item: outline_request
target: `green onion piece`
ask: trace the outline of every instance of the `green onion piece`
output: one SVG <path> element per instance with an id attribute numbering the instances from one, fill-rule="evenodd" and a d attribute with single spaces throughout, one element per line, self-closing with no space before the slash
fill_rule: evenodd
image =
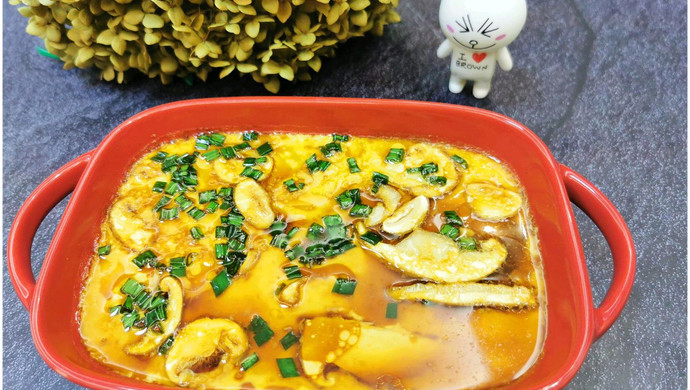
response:
<path id="1" fill-rule="evenodd" d="M 165 189 L 165 193 L 170 195 L 174 195 L 175 193 L 179 191 L 179 184 L 175 182 L 169 182 Z"/>
<path id="2" fill-rule="evenodd" d="M 232 281 L 227 271 L 228 270 L 223 269 L 217 276 L 212 279 L 210 283 L 214 293 L 217 298 L 221 294 L 231 285 Z"/>
<path id="3" fill-rule="evenodd" d="M 200 205 L 201 204 L 203 204 L 208 203 L 217 199 L 218 195 L 215 190 L 210 190 L 208 191 L 204 191 L 199 193 L 198 197 Z"/>
<path id="4" fill-rule="evenodd" d="M 331 164 L 329 161 L 322 160 L 318 162 L 318 170 L 325 172 Z"/>
<path id="5" fill-rule="evenodd" d="M 220 158 L 221 154 L 219 150 L 215 149 L 210 151 L 209 151 L 202 154 L 202 158 L 207 161 L 209 161 L 209 162 L 214 160 Z"/>
<path id="6" fill-rule="evenodd" d="M 155 266 L 157 262 L 156 261 L 156 255 L 150 250 L 146 250 L 138 255 L 131 261 L 140 268 L 142 268 L 147 265 Z"/>
<path id="7" fill-rule="evenodd" d="M 296 266 L 290 266 L 283 269 L 285 273 L 288 280 L 295 279 L 302 277 L 302 274 L 300 270 L 300 267 L 295 265 Z"/>
<path id="8" fill-rule="evenodd" d="M 325 232 L 324 227 L 316 223 L 313 223 L 309 228 L 307 235 L 308 238 L 312 240 L 316 240 Z"/>
<path id="9" fill-rule="evenodd" d="M 378 172 L 374 172 L 372 176 L 372 181 L 374 182 L 374 186 L 372 187 L 372 191 L 373 193 L 377 193 L 381 185 L 385 185 L 388 184 L 389 178 L 387 175 Z"/>
<path id="10" fill-rule="evenodd" d="M 357 284 L 356 280 L 347 279 L 343 278 L 338 278 L 331 292 L 344 295 L 352 295 L 354 292 Z"/>
<path id="11" fill-rule="evenodd" d="M 391 148 L 385 160 L 388 163 L 398 163 L 402 162 L 404 155 L 404 149 L 400 148 Z"/>
<path id="12" fill-rule="evenodd" d="M 146 323 L 146 327 L 150 327 L 157 322 L 165 320 L 167 317 L 166 312 L 165 314 L 165 309 L 161 307 L 157 308 L 157 309 L 146 312 L 145 317 Z"/>
<path id="13" fill-rule="evenodd" d="M 135 323 L 139 321 L 140 317 L 138 313 L 139 312 L 134 311 L 134 312 L 124 314 L 121 319 L 122 322 L 125 329 L 125 331 L 127 331 L 133 327 Z"/>
<path id="14" fill-rule="evenodd" d="M 336 199 L 340 206 L 343 210 L 347 210 L 361 201 L 359 189 L 351 189 L 353 190 L 348 190 L 339 195 Z"/>
<path id="15" fill-rule="evenodd" d="M 342 219 L 339 215 L 335 214 L 337 215 L 332 215 L 326 216 L 322 218 L 324 223 L 326 227 L 331 227 L 343 225 L 343 223 Z"/>
<path id="16" fill-rule="evenodd" d="M 289 250 L 285 251 L 285 254 L 288 259 L 292 261 L 303 256 L 305 252 L 303 247 L 299 246 L 295 246 L 295 247 Z"/>
<path id="17" fill-rule="evenodd" d="M 371 213 L 372 209 L 370 206 L 362 204 L 355 204 L 351 209 L 349 215 L 353 217 L 367 217 Z"/>
<path id="18" fill-rule="evenodd" d="M 133 279 L 129 278 L 123 285 L 120 290 L 123 293 L 131 297 L 137 297 L 140 293 L 144 291 L 145 287 Z"/>
<path id="19" fill-rule="evenodd" d="M 461 227 L 463 226 L 463 222 L 462 220 L 457 213 L 457 212 L 451 210 L 449 211 L 444 211 L 444 217 L 447 223 Z"/>
<path id="20" fill-rule="evenodd" d="M 475 239 L 470 237 L 462 237 L 457 240 L 459 244 L 461 249 L 466 250 L 477 250 L 477 244 Z"/>
<path id="21" fill-rule="evenodd" d="M 174 342 L 174 338 L 175 337 L 171 336 L 165 340 L 160 346 L 158 349 L 158 353 L 161 355 L 167 355 L 168 352 L 172 346 Z"/>
<path id="22" fill-rule="evenodd" d="M 259 361 L 259 356 L 255 353 L 253 353 L 253 354 L 243 360 L 240 364 L 242 368 L 243 371 L 247 371 L 249 369 Z"/>
<path id="23" fill-rule="evenodd" d="M 295 182 L 294 179 L 291 178 L 283 182 L 284 186 L 285 185 L 289 192 L 293 192 L 297 191 L 302 188 L 300 188 Z"/>
<path id="24" fill-rule="evenodd" d="M 234 149 L 237 150 L 243 150 L 251 148 L 251 146 L 246 142 L 244 142 L 234 146 Z"/>
<path id="25" fill-rule="evenodd" d="M 364 241 L 372 245 L 375 245 L 382 241 L 382 237 L 378 234 L 372 231 L 367 231 L 367 232 L 361 235 L 360 238 Z"/>
<path id="26" fill-rule="evenodd" d="M 454 226 L 450 224 L 445 224 L 440 228 L 440 233 L 454 239 L 458 236 L 460 232 L 459 229 Z"/>
<path id="27" fill-rule="evenodd" d="M 126 312 L 130 312 L 133 310 L 134 306 L 134 302 L 133 297 L 128 295 L 124 302 L 122 306 L 122 311 Z"/>
<path id="28" fill-rule="evenodd" d="M 159 217 L 160 220 L 164 221 L 169 220 L 173 220 L 178 218 L 180 209 L 176 207 L 175 208 L 167 209 L 165 208 L 160 210 Z"/>
<path id="29" fill-rule="evenodd" d="M 225 136 L 217 133 L 212 133 L 214 134 L 210 134 L 209 139 L 211 145 L 218 146 L 223 146 L 224 142 L 226 138 Z"/>
<path id="30" fill-rule="evenodd" d="M 297 369 L 295 362 L 293 358 L 277 358 L 277 362 L 279 370 L 283 378 L 298 377 L 300 376 L 299 372 Z"/>
<path id="31" fill-rule="evenodd" d="M 221 263 L 225 266 L 229 276 L 232 277 L 236 275 L 240 268 L 246 258 L 245 254 L 241 252 L 228 252 L 226 259 Z"/>
<path id="32" fill-rule="evenodd" d="M 163 196 L 159 201 L 154 207 L 153 210 L 157 212 L 158 211 L 171 202 L 172 198 L 167 196 Z"/>
<path id="33" fill-rule="evenodd" d="M 153 192 L 162 193 L 164 190 L 167 184 L 166 182 L 160 181 L 156 181 L 152 188 L 152 190 Z"/>
<path id="34" fill-rule="evenodd" d="M 123 308 L 122 305 L 118 305 L 110 308 L 109 311 L 110 316 L 113 317 L 122 312 L 123 312 Z"/>
<path id="35" fill-rule="evenodd" d="M 461 157 L 457 155 L 453 155 L 452 158 L 452 159 L 462 167 L 465 169 L 468 169 L 468 164 L 466 160 Z"/>
<path id="36" fill-rule="evenodd" d="M 204 235 L 202 231 L 198 226 L 195 226 L 190 229 L 190 233 L 193 239 L 195 240 L 199 240 L 199 239 L 204 237 Z"/>
<path id="37" fill-rule="evenodd" d="M 220 260 L 225 259 L 226 256 L 228 251 L 229 245 L 226 243 L 217 243 L 219 244 L 215 244 L 215 248 L 214 252 L 215 252 L 216 259 Z"/>
<path id="38" fill-rule="evenodd" d="M 245 244 L 237 239 L 231 238 L 228 243 L 228 247 L 234 251 L 240 251 L 245 249 Z"/>
<path id="39" fill-rule="evenodd" d="M 218 195 L 219 197 L 227 199 L 228 198 L 232 198 L 233 192 L 233 188 L 229 187 L 225 187 L 218 190 Z"/>
<path id="40" fill-rule="evenodd" d="M 228 227 L 226 226 L 217 226 L 215 230 L 215 237 L 218 238 L 227 238 L 228 236 Z"/>
<path id="41" fill-rule="evenodd" d="M 351 173 L 356 173 L 361 172 L 360 168 L 358 166 L 355 158 L 353 157 L 347 159 L 347 162 Z"/>
<path id="42" fill-rule="evenodd" d="M 287 227 L 287 223 L 285 221 L 281 220 L 277 220 L 273 222 L 273 223 L 268 229 L 268 230 L 271 235 L 275 235 L 284 232 L 284 231 Z"/>
<path id="43" fill-rule="evenodd" d="M 256 314 L 252 319 L 249 328 L 254 334 L 254 340 L 259 347 L 264 344 L 273 337 L 274 333 L 270 328 L 263 318 Z"/>
<path id="44" fill-rule="evenodd" d="M 183 257 L 178 257 L 170 259 L 170 274 L 179 278 L 186 276 L 186 259 Z"/>
<path id="45" fill-rule="evenodd" d="M 264 156 L 272 152 L 273 150 L 269 143 L 267 142 L 257 147 L 257 149 L 256 149 L 259 154 L 259 155 Z"/>
<path id="46" fill-rule="evenodd" d="M 193 206 L 194 203 L 184 195 L 179 195 L 175 200 L 175 201 L 180 207 L 183 211 L 187 209 L 192 206 Z"/>
<path id="47" fill-rule="evenodd" d="M 296 227 L 291 228 L 291 229 L 287 234 L 287 238 L 290 239 L 300 230 L 299 228 L 295 226 Z"/>
<path id="48" fill-rule="evenodd" d="M 205 215 L 205 212 L 195 207 L 193 207 L 187 211 L 187 214 L 194 219 L 198 221 L 199 220 Z"/>
<path id="49" fill-rule="evenodd" d="M 272 239 L 270 245 L 284 250 L 287 246 L 289 242 L 289 240 L 285 234 L 276 234 Z"/>
<path id="50" fill-rule="evenodd" d="M 168 155 L 166 152 L 160 151 L 159 151 L 152 157 L 149 159 L 155 162 L 162 163 Z"/>
<path id="51" fill-rule="evenodd" d="M 219 205 L 217 202 L 213 201 L 211 202 L 210 202 L 205 211 L 208 215 L 209 214 L 213 213 L 218 209 Z"/>
<path id="52" fill-rule="evenodd" d="M 421 174 L 425 177 L 433 173 L 437 173 L 439 169 L 437 164 L 432 162 L 430 163 L 426 163 L 419 167 L 420 169 Z"/>
<path id="53" fill-rule="evenodd" d="M 242 133 L 242 140 L 245 141 L 253 141 L 258 139 L 258 133 L 255 131 L 249 131 Z"/>
<path id="54" fill-rule="evenodd" d="M 315 153 L 306 160 L 306 164 L 308 169 L 310 173 L 313 173 L 318 170 L 318 161 Z"/>
<path id="55" fill-rule="evenodd" d="M 342 148 L 340 144 L 336 142 L 332 142 L 325 145 L 319 148 L 325 157 L 329 157 L 338 152 L 342 152 Z"/>
<path id="56" fill-rule="evenodd" d="M 350 138 L 348 137 L 350 136 L 346 135 L 332 134 L 332 138 L 333 142 L 348 142 Z"/>
<path id="57" fill-rule="evenodd" d="M 221 147 L 220 152 L 223 158 L 227 160 L 232 158 L 236 157 L 236 154 L 234 149 L 232 146 L 228 146 L 223 148 L 222 149 Z"/>
<path id="58" fill-rule="evenodd" d="M 201 150 L 207 150 L 210 144 L 211 144 L 211 140 L 209 135 L 204 134 L 197 137 L 196 140 L 195 148 Z"/>
<path id="59" fill-rule="evenodd" d="M 281 338 L 280 342 L 284 349 L 284 350 L 288 350 L 291 346 L 298 342 L 299 338 L 291 331 L 290 331 L 282 338 Z"/>
<path id="60" fill-rule="evenodd" d="M 97 252 L 100 257 L 104 257 L 111 253 L 111 246 L 109 245 L 104 245 L 106 246 L 102 246 L 97 249 Z"/>
<path id="61" fill-rule="evenodd" d="M 398 304 L 394 302 L 390 303 L 388 303 L 386 309 L 386 318 L 391 319 L 395 319 L 397 318 L 398 308 Z"/>
<path id="62" fill-rule="evenodd" d="M 227 215 L 222 217 L 221 218 L 221 222 L 224 224 L 231 225 L 239 227 L 241 227 L 242 224 L 244 220 L 244 216 L 240 214 L 231 213 Z"/>
<path id="63" fill-rule="evenodd" d="M 435 185 L 443 186 L 444 185 L 447 183 L 447 178 L 443 176 L 429 176 L 429 178 L 427 179 L 430 184 Z"/>
<path id="64" fill-rule="evenodd" d="M 420 173 L 421 171 L 421 167 L 413 167 L 415 168 L 410 168 L 405 172 L 412 174 L 416 173 Z"/>
<path id="65" fill-rule="evenodd" d="M 249 177 L 255 180 L 258 180 L 263 174 L 263 172 L 259 170 L 254 169 L 250 167 L 246 167 L 240 174 L 242 176 Z"/>

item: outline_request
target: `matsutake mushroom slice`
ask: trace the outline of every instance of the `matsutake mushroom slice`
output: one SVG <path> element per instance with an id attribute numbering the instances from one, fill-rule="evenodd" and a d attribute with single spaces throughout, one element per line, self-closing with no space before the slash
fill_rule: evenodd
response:
<path id="1" fill-rule="evenodd" d="M 183 293 L 182 286 L 179 280 L 170 276 L 166 276 L 161 279 L 160 284 L 160 290 L 168 294 L 166 312 L 167 318 L 160 323 L 163 332 L 159 334 L 150 331 L 146 332 L 142 339 L 134 345 L 126 347 L 125 352 L 132 355 L 151 355 L 167 338 L 173 334 L 179 325 L 182 317 L 183 301 Z"/>
<path id="2" fill-rule="evenodd" d="M 252 179 L 245 179 L 237 184 L 234 191 L 234 199 L 236 207 L 249 223 L 253 226 L 259 229 L 265 229 L 271 226 L 275 218 L 275 214 L 271 207 L 269 195 L 257 182 Z"/>
<path id="3" fill-rule="evenodd" d="M 497 307 L 502 308 L 532 308 L 538 304 L 533 290 L 527 287 L 519 286 L 509 286 L 497 284 L 471 283 L 438 284 L 430 283 L 417 283 L 411 285 L 389 288 L 388 295 L 392 298 L 398 300 L 423 300 L 451 306 Z"/>
<path id="4" fill-rule="evenodd" d="M 408 275 L 446 283 L 466 282 L 479 280 L 494 272 L 504 264 L 507 256 L 507 250 L 501 242 L 493 238 L 478 242 L 479 246 L 478 250 L 461 250 L 457 244 L 447 236 L 422 230 L 417 230 L 395 245 L 381 243 L 374 245 L 363 243 L 366 248 L 371 250 L 393 267 Z"/>
<path id="5" fill-rule="evenodd" d="M 365 220 L 364 222 L 367 227 L 375 226 L 383 222 L 388 217 L 398 209 L 402 195 L 393 187 L 386 185 L 382 185 L 376 194 L 377 197 L 381 199 L 383 203 L 377 203 L 373 208 L 369 216 Z"/>
<path id="6" fill-rule="evenodd" d="M 522 205 L 522 198 L 517 192 L 507 189 L 499 187 L 493 184 L 485 183 L 474 183 L 466 186 L 466 191 L 468 198 L 468 202 L 475 215 L 482 219 L 496 222 L 504 220 L 513 216 L 518 212 Z"/>
<path id="7" fill-rule="evenodd" d="M 121 199 L 114 203 L 109 212 L 108 221 L 112 231 L 116 238 L 126 247 L 134 251 L 140 251 L 147 247 L 156 237 L 158 233 L 156 227 L 159 221 L 151 208 L 139 201 L 131 197 L 127 197 Z"/>
<path id="8" fill-rule="evenodd" d="M 202 386 L 211 379 L 220 375 L 224 372 L 236 370 L 238 361 L 248 349 L 248 340 L 244 329 L 236 323 L 227 319 L 215 319 L 203 318 L 194 321 L 185 326 L 178 334 L 166 358 L 165 367 L 169 379 L 177 384 L 187 386 Z"/>
<path id="9" fill-rule="evenodd" d="M 429 201 L 425 196 L 420 195 L 406 203 L 398 209 L 389 217 L 383 221 L 382 230 L 388 233 L 400 235 L 406 234 L 412 231 L 422 225 L 426 218 L 429 210 Z"/>

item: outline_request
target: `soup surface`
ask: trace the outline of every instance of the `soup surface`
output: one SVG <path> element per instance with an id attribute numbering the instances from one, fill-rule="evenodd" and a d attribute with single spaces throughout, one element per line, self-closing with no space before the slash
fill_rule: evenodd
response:
<path id="1" fill-rule="evenodd" d="M 80 304 L 80 330 L 85 344 L 94 357 L 121 374 L 152 382 L 199 388 L 309 389 L 313 388 L 446 389 L 495 386 L 512 381 L 526 371 L 540 355 L 546 310 L 537 244 L 522 190 L 513 174 L 499 162 L 481 153 L 448 145 L 409 140 L 287 134 L 248 133 L 208 133 L 162 145 L 133 164 L 105 218 Z"/>

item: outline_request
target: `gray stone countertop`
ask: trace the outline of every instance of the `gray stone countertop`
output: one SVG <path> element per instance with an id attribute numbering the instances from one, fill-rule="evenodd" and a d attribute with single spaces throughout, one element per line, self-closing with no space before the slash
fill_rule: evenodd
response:
<path id="1" fill-rule="evenodd" d="M 580 371 L 567 388 L 574 389 L 683 389 L 687 387 L 686 353 L 686 4 L 681 1 L 570 0 L 562 1 L 530 0 L 527 26 L 511 47 L 516 66 L 509 74 L 498 70 L 490 97 L 479 102 L 466 93 L 454 95 L 447 91 L 448 61 L 435 58 L 435 47 L 442 41 L 437 20 L 438 0 L 415 1 L 401 0 L 402 23 L 388 27 L 384 36 L 355 39 L 342 46 L 336 59 L 325 61 L 322 71 L 310 82 L 282 88 L 280 95 L 364 97 L 421 100 L 475 106 L 499 112 L 523 122 L 546 142 L 556 159 L 581 173 L 601 189 L 621 211 L 635 238 L 638 257 L 637 279 L 630 299 L 620 318 L 600 340 L 593 344 Z M 232 78 L 188 85 L 180 81 L 163 87 L 157 81 L 140 78 L 124 86 L 102 82 L 95 71 L 62 70 L 60 63 L 38 55 L 34 47 L 42 42 L 24 33 L 25 21 L 6 0 L 4 4 L 4 173 L 4 254 L 9 227 L 22 202 L 44 178 L 68 161 L 93 148 L 118 124 L 140 110 L 180 99 L 268 94 L 248 78 Z M 4 386 L 14 389 L 66 389 L 79 388 L 52 371 L 40 358 L 31 339 L 28 315 L 15 295 L 5 268 L 3 283 L 4 333 Z M 582 212 L 576 211 L 596 303 L 600 302 L 606 293 L 612 272 L 611 254 L 601 233 Z M 38 273 L 50 239 L 66 203 L 62 202 L 45 220 L 33 245 L 34 273 Z"/>

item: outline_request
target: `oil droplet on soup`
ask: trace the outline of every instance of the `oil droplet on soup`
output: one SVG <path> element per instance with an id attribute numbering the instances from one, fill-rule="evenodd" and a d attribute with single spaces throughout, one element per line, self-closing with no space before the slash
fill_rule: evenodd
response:
<path id="1" fill-rule="evenodd" d="M 517 179 L 505 165 L 483 153 L 455 146 L 402 139 L 362 138 L 340 135 L 262 134 L 250 131 L 239 133 L 207 133 L 161 145 L 133 164 L 104 217 L 80 306 L 80 333 L 92 356 L 117 373 L 145 381 L 193 388 L 440 389 L 491 387 L 506 384 L 525 373 L 540 355 L 546 315 L 542 271 L 527 201 Z"/>

